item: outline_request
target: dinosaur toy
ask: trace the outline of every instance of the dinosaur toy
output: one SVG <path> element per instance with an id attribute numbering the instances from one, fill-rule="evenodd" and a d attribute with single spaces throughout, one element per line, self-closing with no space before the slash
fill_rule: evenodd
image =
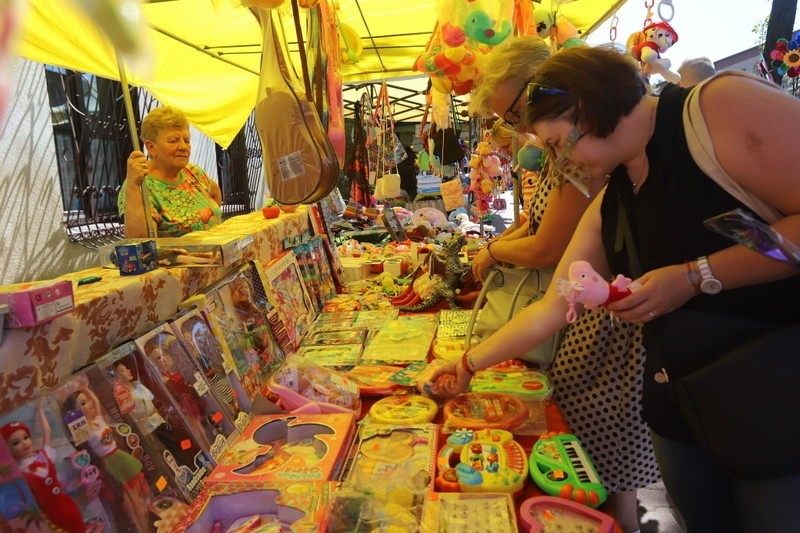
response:
<path id="1" fill-rule="evenodd" d="M 611 282 L 606 281 L 601 275 L 597 273 L 587 261 L 575 261 L 569 265 L 568 280 L 561 278 L 557 279 L 556 291 L 567 300 L 569 307 L 566 318 L 569 323 L 573 323 L 577 320 L 576 303 L 580 302 L 588 309 L 595 309 L 621 299 L 630 294 L 641 285 L 620 274 Z"/>
<path id="2" fill-rule="evenodd" d="M 459 254 L 461 249 L 467 242 L 466 236 L 462 233 L 457 233 L 443 242 L 441 248 L 431 253 L 427 272 L 421 274 L 421 276 L 428 276 L 434 283 L 411 283 L 409 291 L 392 301 L 400 311 L 419 312 L 429 310 L 438 304 L 445 299 L 451 309 L 457 309 L 458 305 L 455 300 L 456 292 L 462 276 L 470 270 L 469 266 L 462 264 Z M 444 272 L 440 274 L 436 273 L 441 271 L 443 266 Z"/>

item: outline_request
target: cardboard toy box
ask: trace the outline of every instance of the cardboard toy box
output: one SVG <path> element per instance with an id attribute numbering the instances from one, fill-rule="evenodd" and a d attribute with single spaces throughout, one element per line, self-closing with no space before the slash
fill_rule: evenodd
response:
<path id="1" fill-rule="evenodd" d="M 115 262 L 118 268 L 121 276 L 138 275 L 154 270 L 158 268 L 159 262 L 158 253 L 155 240 L 151 239 L 129 239 L 119 243 L 114 247 L 115 253 Z"/>
<path id="2" fill-rule="evenodd" d="M 218 464 L 207 480 L 208 484 L 280 481 L 331 481 L 337 479 L 347 455 L 355 430 L 355 417 L 351 414 L 338 413 L 334 414 L 284 414 L 255 416 L 243 433 L 218 460 Z"/>
<path id="3" fill-rule="evenodd" d="M 0 287 L 0 303 L 10 306 L 5 316 L 4 326 L 10 328 L 32 327 L 49 321 L 57 317 L 68 313 L 74 309 L 73 290 L 72 280 L 55 280 L 53 281 L 17 284 Z M 4 317 L 0 313 L 0 318 Z"/>
<path id="4" fill-rule="evenodd" d="M 159 259 L 167 262 L 167 266 L 198 267 L 229 266 L 242 262 L 245 258 L 245 249 L 253 243 L 253 235 L 229 235 L 206 232 L 193 232 L 180 237 L 170 237 L 157 239 Z"/>

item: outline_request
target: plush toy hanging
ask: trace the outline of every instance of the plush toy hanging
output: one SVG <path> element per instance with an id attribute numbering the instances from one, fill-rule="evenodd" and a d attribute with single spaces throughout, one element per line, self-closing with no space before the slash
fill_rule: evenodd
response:
<path id="1" fill-rule="evenodd" d="M 434 90 L 447 94 L 452 91 L 459 95 L 468 93 L 472 88 L 474 79 L 480 71 L 486 55 L 494 47 L 510 36 L 512 31 L 513 0 L 475 0 L 467 3 L 462 0 L 437 0 L 438 20 L 430 41 L 425 50 L 415 61 L 414 70 L 430 75 Z"/>
<path id="2" fill-rule="evenodd" d="M 489 202 L 495 187 L 494 178 L 503 174 L 502 161 L 494 152 L 491 143 L 487 140 L 480 142 L 471 156 L 468 166 L 471 170 L 469 175 L 470 179 L 470 184 L 466 192 L 472 192 L 475 206 L 472 211 L 478 216 L 484 216 L 489 210 Z"/>
<path id="3" fill-rule="evenodd" d="M 586 44 L 580 37 L 579 32 L 575 26 L 562 14 L 556 11 L 550 11 L 543 9 L 536 9 L 534 13 L 537 35 L 543 39 L 549 39 L 552 46 L 555 50 L 576 46 L 581 46 Z"/>
<path id="4" fill-rule="evenodd" d="M 644 75 L 648 77 L 652 74 L 659 74 L 670 83 L 678 83 L 681 78 L 678 73 L 670 70 L 671 64 L 669 59 L 660 56 L 678 41 L 678 34 L 667 21 L 647 24 L 643 31 L 633 33 L 628 39 L 626 47 L 630 54 L 640 63 Z"/>

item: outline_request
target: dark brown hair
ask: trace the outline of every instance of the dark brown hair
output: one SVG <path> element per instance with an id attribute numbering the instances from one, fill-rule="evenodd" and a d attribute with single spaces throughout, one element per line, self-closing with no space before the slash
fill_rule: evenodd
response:
<path id="1" fill-rule="evenodd" d="M 535 94 L 533 100 L 526 108 L 525 123 L 531 124 L 537 121 L 561 118 L 580 122 L 582 129 L 596 137 L 605 138 L 613 132 L 622 117 L 627 116 L 646 93 L 646 85 L 636 62 L 627 54 L 618 50 L 612 46 L 592 47 L 578 46 L 563 49 L 542 64 L 536 76 L 535 82 L 543 86 L 569 91 L 569 95 Z"/>

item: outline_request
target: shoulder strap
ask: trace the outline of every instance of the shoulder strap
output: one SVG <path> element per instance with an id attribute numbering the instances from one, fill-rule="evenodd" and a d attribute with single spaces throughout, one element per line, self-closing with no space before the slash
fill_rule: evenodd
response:
<path id="1" fill-rule="evenodd" d="M 768 223 L 772 223 L 784 217 L 784 215 L 745 189 L 731 177 L 727 173 L 721 166 L 716 156 L 713 142 L 711 138 L 700 107 L 700 92 L 707 83 L 724 75 L 735 75 L 759 81 L 777 89 L 775 85 L 755 76 L 739 71 L 724 71 L 716 76 L 700 83 L 692 89 L 685 102 L 683 110 L 684 129 L 690 153 L 701 170 L 714 180 L 717 184 L 760 216 Z"/>

